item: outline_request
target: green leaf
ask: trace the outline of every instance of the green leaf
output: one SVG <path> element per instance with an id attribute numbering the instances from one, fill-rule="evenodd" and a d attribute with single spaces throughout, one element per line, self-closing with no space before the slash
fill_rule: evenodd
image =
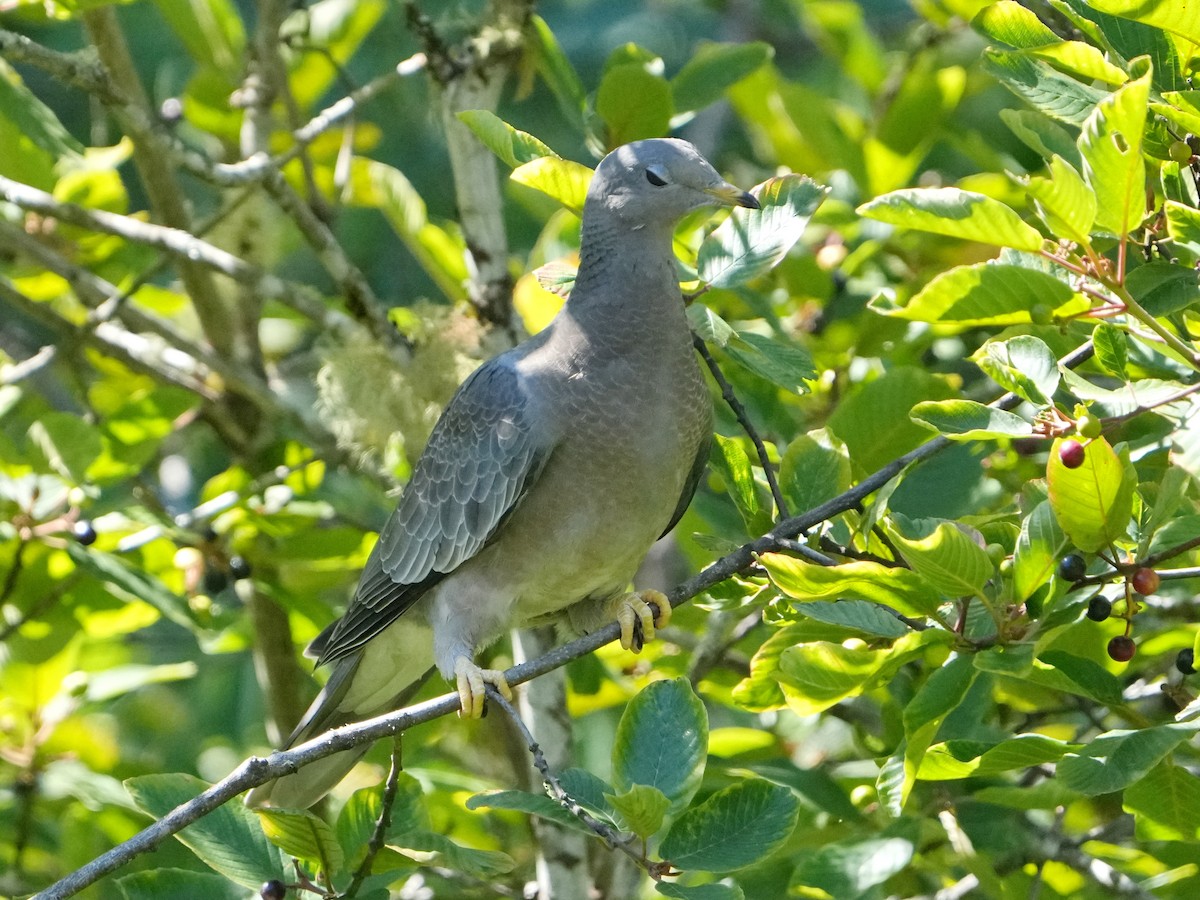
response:
<path id="1" fill-rule="evenodd" d="M 322 871 L 331 874 L 340 870 L 344 863 L 343 851 L 328 823 L 309 811 L 266 808 L 256 810 L 268 839 L 288 855 L 317 864 Z"/>
<path id="2" fill-rule="evenodd" d="M 808 382 L 816 380 L 817 374 L 810 355 L 800 346 L 753 332 L 742 331 L 724 347 L 726 353 L 742 366 L 778 386 L 797 394 L 807 393 L 810 389 Z"/>
<path id="3" fill-rule="evenodd" d="M 890 567 L 870 561 L 854 561 L 826 567 L 780 554 L 763 554 L 759 558 L 775 585 L 785 594 L 802 601 L 854 599 L 884 604 L 905 615 L 923 617 L 936 612 L 942 601 L 931 593 L 929 585 L 912 570 Z"/>
<path id="4" fill-rule="evenodd" d="M 663 136 L 667 133 L 674 110 L 670 84 L 650 66 L 641 62 L 630 62 L 611 66 L 605 72 L 596 93 L 595 110 L 607 125 L 606 144 L 610 149 L 632 141 Z"/>
<path id="5" fill-rule="evenodd" d="M 736 287 L 767 273 L 781 261 L 802 235 L 811 216 L 823 201 L 829 189 L 802 175 L 789 174 L 772 178 L 752 191 L 759 201 L 760 209 L 754 210 L 738 207 L 705 239 L 698 252 L 697 269 L 700 279 L 715 288 Z"/>
<path id="6" fill-rule="evenodd" d="M 985 36 L 1015 48 L 1026 49 L 1063 42 L 1060 38 L 1037 18 L 1036 14 L 1012 0 L 1001 0 L 982 9 L 971 22 L 971 26 Z"/>
<path id="7" fill-rule="evenodd" d="M 570 124 L 574 125 L 577 132 L 582 132 L 585 127 L 586 92 L 578 75 L 550 27 L 541 16 L 534 14 L 529 17 L 530 48 L 533 52 L 537 70 L 555 98 Z"/>
<path id="8" fill-rule="evenodd" d="M 578 818 L 570 813 L 557 802 L 544 794 L 533 794 L 528 792 L 515 790 L 483 791 L 470 797 L 466 802 L 466 808 L 472 810 L 487 808 L 512 810 L 537 816 L 557 824 L 588 835 L 594 835 L 593 831 Z"/>
<path id="9" fill-rule="evenodd" d="M 1068 544 L 1066 536 L 1059 526 L 1050 503 L 1045 501 L 1037 505 L 1023 521 L 1015 548 L 1012 573 L 1014 602 L 1023 603 L 1048 582 Z"/>
<path id="10" fill-rule="evenodd" d="M 1032 425 L 1015 414 L 970 400 L 924 401 L 914 406 L 910 414 L 913 420 L 925 425 L 953 440 L 981 440 L 999 437 L 1024 437 L 1032 434 Z"/>
<path id="11" fill-rule="evenodd" d="M 606 794 L 605 796 L 619 817 L 619 822 L 622 829 L 633 833 L 643 840 L 647 839 L 658 831 L 662 826 L 671 802 L 659 789 L 648 785 L 636 784 L 624 792 L 617 794 Z"/>
<path id="12" fill-rule="evenodd" d="M 421 854 L 436 853 L 437 857 L 434 863 L 460 872 L 471 877 L 486 880 L 511 872 L 515 866 L 514 860 L 505 853 L 466 847 L 458 844 L 442 834 L 419 829 L 388 837 L 387 845 L 400 852 L 415 851 Z"/>
<path id="13" fill-rule="evenodd" d="M 984 548 L 953 523 L 941 522 L 930 530 L 928 526 L 933 524 L 932 519 L 919 523 L 921 535 L 915 538 L 908 537 L 891 525 L 885 528 L 893 543 L 914 571 L 927 583 L 946 598 L 957 598 L 981 593 L 984 585 L 994 573 L 994 567 Z"/>
<path id="14" fill-rule="evenodd" d="M 893 614 L 876 604 L 867 601 L 846 599 L 833 602 L 821 601 L 810 601 L 794 606 L 796 612 L 805 617 L 858 630 L 864 634 L 889 638 L 896 638 L 908 633 L 910 629 Z"/>
<path id="15" fill-rule="evenodd" d="M 1008 52 L 989 48 L 984 51 L 984 68 L 1014 93 L 1048 116 L 1073 125 L 1081 125 L 1098 103 L 1110 96 L 1107 91 L 1092 87 L 1058 71 L 1049 64 L 1020 51 Z"/>
<path id="16" fill-rule="evenodd" d="M 702 780 L 707 749 L 708 717 L 703 702 L 697 697 L 686 677 L 653 682 L 637 694 L 628 704 L 618 726 L 613 748 L 613 780 L 619 794 L 628 793 L 636 784 L 657 788 L 669 801 L 668 816 L 675 817 L 690 801 Z"/>
<path id="17" fill-rule="evenodd" d="M 699 110 L 720 99 L 728 88 L 740 81 L 769 61 L 774 56 L 774 47 L 764 42 L 754 42 L 733 44 L 705 42 L 700 44 L 692 56 L 671 81 L 671 85 L 674 107 L 677 113 Z"/>
<path id="18" fill-rule="evenodd" d="M 1053 353 L 1041 339 L 1026 335 L 1021 335 L 1005 341 L 988 341 L 972 358 L 980 368 L 1000 386 L 1037 406 L 1049 406 L 1058 388 L 1060 377 L 1057 360 Z"/>
<path id="19" fill-rule="evenodd" d="M 7 176 L 46 190 L 54 188 L 56 165 L 72 166 L 82 160 L 83 148 L 59 120 L 53 110 L 39 99 L 24 83 L 16 71 L 4 60 L 0 60 L 0 139 L 10 151 L 0 155 L 0 173 Z"/>
<path id="20" fill-rule="evenodd" d="M 1048 164 L 1050 177 L 1025 177 L 1018 179 L 1035 204 L 1036 210 L 1054 235 L 1086 245 L 1097 213 L 1097 201 L 1095 195 L 1078 171 L 1061 157 L 1055 155 Z"/>
<path id="21" fill-rule="evenodd" d="M 842 898 L 855 898 L 874 895 L 871 890 L 905 869 L 913 859 L 916 848 L 912 839 L 902 837 L 865 837 L 833 842 L 821 846 L 803 859 L 793 876 L 793 884 L 801 884 L 811 889 L 823 891 L 823 896 Z"/>
<path id="22" fill-rule="evenodd" d="M 657 881 L 654 888 L 660 895 L 678 900 L 745 900 L 745 895 L 739 886 L 720 883 L 712 883 L 701 885 L 686 885 L 673 882 Z"/>
<path id="23" fill-rule="evenodd" d="M 615 812 L 607 800 L 607 795 L 614 792 L 612 785 L 585 769 L 572 767 L 565 770 L 559 775 L 560 784 L 569 796 L 594 815 L 611 824 L 616 824 Z"/>
<path id="24" fill-rule="evenodd" d="M 1107 322 L 1099 322 L 1093 330 L 1092 339 L 1097 363 L 1109 374 L 1124 381 L 1128 380 L 1127 375 L 1128 353 L 1128 337 L 1124 331 Z"/>
<path id="25" fill-rule="evenodd" d="M 852 648 L 829 642 L 821 641 L 789 647 L 781 653 L 776 677 L 788 690 L 784 691 L 790 709 L 798 715 L 804 716 L 819 713 L 851 697 L 858 696 L 871 686 L 884 668 L 892 661 L 892 648 L 874 649 Z"/>
<path id="26" fill-rule="evenodd" d="M 464 285 L 468 279 L 462 239 L 429 221 L 426 203 L 402 171 L 378 161 L 357 157 L 352 164 L 349 191 L 351 203 L 380 210 L 397 235 L 446 297 L 453 300 L 465 298 Z"/>
<path id="27" fill-rule="evenodd" d="M 545 157 L 558 158 L 557 154 L 536 137 L 513 127 L 488 110 L 465 110 L 457 113 L 457 118 L 470 128 L 483 144 L 507 165 L 514 169 L 526 163 Z"/>
<path id="28" fill-rule="evenodd" d="M 195 625 L 185 598 L 171 592 L 163 583 L 143 569 L 134 567 L 119 556 L 70 542 L 65 549 L 76 566 L 92 575 L 116 590 L 118 596 L 145 601 L 151 604 L 168 619 L 191 630 Z"/>
<path id="29" fill-rule="evenodd" d="M 1071 470 L 1062 464 L 1058 452 L 1063 439 L 1057 439 L 1051 449 L 1047 470 L 1050 501 L 1059 524 L 1075 546 L 1084 552 L 1093 553 L 1123 538 L 1127 530 L 1132 512 L 1132 486 L 1127 484 L 1125 469 L 1120 459 L 1102 436 L 1087 443 L 1083 465 Z"/>
<path id="30" fill-rule="evenodd" d="M 743 520 L 748 534 L 756 534 L 769 525 L 771 517 L 769 511 L 763 508 L 750 459 L 741 440 L 715 434 L 711 461 L 726 484 L 727 491 Z"/>
<path id="31" fill-rule="evenodd" d="M 822 430 L 797 437 L 789 444 L 780 461 L 778 479 L 781 491 L 791 507 L 792 514 L 813 509 L 832 499 L 849 487 L 851 479 L 851 465 L 844 448 L 831 446 L 830 436 Z"/>
<path id="32" fill-rule="evenodd" d="M 1151 77 L 1148 73 L 1142 77 L 1125 85 L 1109 96 L 1104 98 L 1083 124 L 1079 145 L 1083 160 L 1083 173 L 1097 200 L 1096 227 L 1118 237 L 1123 237 L 1139 224 L 1146 215 L 1145 168 L 1142 147 Z"/>
<path id="33" fill-rule="evenodd" d="M 587 167 L 573 161 L 550 157 L 543 157 L 524 164 L 513 171 L 510 177 L 514 181 L 545 193 L 576 214 L 581 215 L 593 172 Z"/>
<path id="34" fill-rule="evenodd" d="M 256 890 L 267 880 L 285 879 L 290 866 L 282 852 L 267 840 L 256 815 L 240 803 L 230 802 L 219 807 L 201 819 L 180 831 L 175 837 L 214 870 L 235 883 Z M 212 786 L 187 774 L 159 774 L 135 777 L 124 781 L 126 789 L 139 808 L 156 818 L 161 818 L 176 807 L 188 802 Z"/>
<path id="35" fill-rule="evenodd" d="M 123 900 L 161 900 L 166 897 L 175 898 L 203 898 L 207 900 L 245 900 L 246 893 L 227 879 L 218 874 L 172 868 L 157 868 L 128 875 L 115 880 Z"/>
<path id="36" fill-rule="evenodd" d="M 906 188 L 878 197 L 859 207 L 857 212 L 861 215 L 891 224 L 984 243 L 995 244 L 1036 252 L 1040 251 L 1044 240 L 1037 230 L 1020 219 L 1017 213 L 1002 203 L 984 195 L 955 188 Z"/>
<path id="37" fill-rule="evenodd" d="M 1067 677 L 1077 688 L 1073 693 L 1081 694 L 1106 705 L 1119 705 L 1123 700 L 1123 689 L 1120 681 L 1105 668 L 1092 660 L 1061 650 L 1047 650 L 1040 655 L 1038 663 L 1049 665 Z"/>
<path id="38" fill-rule="evenodd" d="M 1192 267 L 1164 261 L 1154 261 L 1135 268 L 1127 275 L 1126 286 L 1131 294 L 1148 312 L 1157 317 L 1169 316 L 1182 311 L 1200 306 L 1200 274 Z"/>
<path id="39" fill-rule="evenodd" d="M 234 79 L 241 77 L 245 50 L 245 31 L 235 5 L 229 0 L 155 0 L 155 7 L 192 58 L 203 67 L 211 67 Z"/>
<path id="40" fill-rule="evenodd" d="M 708 307 L 700 303 L 693 303 L 688 307 L 686 312 L 689 325 L 695 335 L 699 337 L 707 343 L 711 343 L 723 348 L 735 337 L 737 333 L 734 328 Z"/>
<path id="41" fill-rule="evenodd" d="M 1152 840 L 1169 840 L 1194 842 L 1200 833 L 1200 778 L 1180 766 L 1162 762 L 1154 768 L 1144 777 L 1127 788 L 1123 797 L 1123 808 L 1137 817 L 1139 838 L 1145 824 L 1153 824 L 1152 835 L 1145 836 Z"/>
<path id="42" fill-rule="evenodd" d="M 988 341 L 971 358 L 996 384 L 1036 406 L 1042 407 L 1049 406 L 1058 387 L 1058 361 L 1044 341 L 1029 335 L 1020 335 L 1005 341 Z"/>
<path id="43" fill-rule="evenodd" d="M 1047 273 L 1021 266 L 987 262 L 955 267 L 937 275 L 903 306 L 896 306 L 884 295 L 877 296 L 870 304 L 875 311 L 885 315 L 916 321 L 946 323 L 964 326 L 1017 324 L 1031 322 L 1030 311 L 1040 305 L 1060 316 L 1066 316 L 1087 310 L 1089 303 L 1066 283 Z"/>
<path id="44" fill-rule="evenodd" d="M 734 688 L 733 697 L 740 708 L 756 712 L 782 708 L 788 702 L 776 677 L 778 671 L 781 654 L 802 639 L 806 630 L 804 626 L 790 625 L 779 629 L 769 636 L 754 653 L 750 665 L 750 674 Z"/>
<path id="45" fill-rule="evenodd" d="M 660 848 L 660 856 L 680 869 L 722 872 L 743 868 L 766 859 L 788 839 L 798 820 L 799 804 L 790 789 L 759 779 L 745 779 L 717 792 L 698 805 L 690 808 L 676 820 Z"/>
<path id="46" fill-rule="evenodd" d="M 909 410 L 920 401 L 946 399 L 959 393 L 941 379 L 916 367 L 899 367 L 886 370 L 884 374 L 853 391 L 838 404 L 828 421 L 828 430 L 845 444 L 855 472 L 872 472 L 929 439 L 929 431 L 911 420 Z"/>
<path id="47" fill-rule="evenodd" d="M 1005 772 L 1024 770 L 1056 762 L 1068 752 L 1079 749 L 1079 745 L 1056 740 L 1038 734 L 1023 734 L 992 745 L 982 752 L 976 742 L 950 741 L 930 747 L 923 760 L 918 775 L 919 780 L 937 781 L 1001 774 Z"/>
<path id="48" fill-rule="evenodd" d="M 1078 172 L 1082 164 L 1082 159 L 1074 139 L 1066 129 L 1037 112 L 1031 110 L 1001 109 L 1000 118 L 1021 141 L 1040 155 L 1049 163 L 1059 157 Z"/>
<path id="49" fill-rule="evenodd" d="M 1102 12 L 1131 19 L 1140 23 L 1177 34 L 1193 44 L 1200 44 L 1200 8 L 1194 4 L 1172 0 L 1145 0 L 1132 4 L 1126 0 L 1088 0 L 1088 5 Z"/>
<path id="50" fill-rule="evenodd" d="M 29 426 L 27 436 L 31 447 L 40 453 L 48 469 L 75 485 L 86 484 L 88 467 L 100 455 L 102 448 L 101 439 L 96 429 L 78 416 L 64 412 L 46 412 Z"/>
<path id="51" fill-rule="evenodd" d="M 1085 796 L 1091 797 L 1123 790 L 1147 775 L 1175 748 L 1196 734 L 1195 726 L 1173 724 L 1149 727 L 1134 731 L 1114 731 L 1103 734 L 1093 740 L 1078 754 L 1068 754 L 1057 764 L 1057 778 L 1064 786 Z"/>

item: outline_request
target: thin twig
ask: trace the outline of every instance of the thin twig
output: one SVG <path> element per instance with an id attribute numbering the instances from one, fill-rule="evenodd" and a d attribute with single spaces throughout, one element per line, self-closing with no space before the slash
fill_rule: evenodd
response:
<path id="1" fill-rule="evenodd" d="M 704 360 L 711 374 L 721 390 L 722 397 L 733 412 L 739 423 L 754 444 L 761 466 L 775 502 L 779 518 L 787 518 L 789 514 L 788 506 L 779 485 L 764 443 L 750 419 L 745 408 L 737 398 L 730 383 L 723 373 L 703 339 L 693 333 L 693 344 Z"/>
<path id="2" fill-rule="evenodd" d="M 622 833 L 595 818 L 566 791 L 551 770 L 540 747 L 512 704 L 497 691 L 493 685 L 488 684 L 486 690 L 489 703 L 495 703 L 506 713 L 522 737 L 551 797 L 611 847 L 621 851 L 657 881 L 671 870 L 670 863 L 654 862 L 630 847 L 636 840 L 636 836 Z"/>
<path id="3" fill-rule="evenodd" d="M 402 734 L 397 734 L 394 738 L 389 771 L 384 785 L 380 813 L 367 846 L 367 851 L 361 863 L 355 872 L 350 884 L 342 896 L 347 897 L 355 897 L 365 878 L 370 874 L 375 857 L 385 845 L 387 834 L 391 824 L 391 816 L 398 790 L 399 775 L 403 768 L 402 761 Z"/>

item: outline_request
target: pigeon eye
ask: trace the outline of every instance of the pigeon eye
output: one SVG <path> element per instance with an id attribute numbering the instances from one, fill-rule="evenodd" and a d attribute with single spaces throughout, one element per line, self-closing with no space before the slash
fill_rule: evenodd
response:
<path id="1" fill-rule="evenodd" d="M 646 177 L 649 183 L 657 187 L 665 186 L 668 183 L 666 179 L 662 177 L 654 167 L 648 167 L 645 171 Z"/>

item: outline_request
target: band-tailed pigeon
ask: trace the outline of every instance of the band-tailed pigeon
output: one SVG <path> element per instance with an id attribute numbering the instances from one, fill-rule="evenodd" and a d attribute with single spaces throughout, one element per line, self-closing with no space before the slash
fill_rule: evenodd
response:
<path id="1" fill-rule="evenodd" d="M 502 673 L 477 667 L 473 654 L 515 626 L 563 620 L 583 632 L 618 617 L 625 647 L 638 646 L 669 618 L 670 606 L 658 592 L 625 593 L 649 546 L 671 529 L 687 507 L 706 462 L 711 434 L 711 407 L 684 313 L 672 245 L 674 226 L 686 212 L 708 205 L 758 207 L 757 199 L 723 180 L 689 142 L 658 138 L 620 146 L 600 162 L 585 200 L 578 275 L 566 306 L 544 331 L 481 366 L 465 381 L 442 414 L 395 511 L 380 534 L 347 613 L 315 639 L 308 652 L 334 667 L 330 679 L 288 741 L 290 747 L 337 725 L 384 713 L 406 701 L 433 667 L 457 683 L 464 715 L 481 715 L 486 682 L 509 695 Z M 336 785 L 366 749 L 335 754 L 252 791 L 246 802 L 303 809 Z"/>

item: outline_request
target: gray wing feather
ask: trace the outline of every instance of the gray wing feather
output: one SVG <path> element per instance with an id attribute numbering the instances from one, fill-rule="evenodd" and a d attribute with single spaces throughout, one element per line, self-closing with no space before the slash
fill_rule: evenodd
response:
<path id="1" fill-rule="evenodd" d="M 460 388 L 437 423 L 397 507 L 386 524 L 364 570 L 356 594 L 345 615 L 308 650 L 321 663 L 331 662 L 356 650 L 402 615 L 422 594 L 482 548 L 536 480 L 551 453 L 553 436 L 536 427 L 535 416 L 521 388 L 519 377 L 502 355 L 479 368 Z"/>
<path id="2" fill-rule="evenodd" d="M 688 508 L 705 470 L 707 466 L 712 440 L 711 435 L 701 443 L 678 502 L 670 521 L 660 537 L 666 536 L 676 525 Z"/>

